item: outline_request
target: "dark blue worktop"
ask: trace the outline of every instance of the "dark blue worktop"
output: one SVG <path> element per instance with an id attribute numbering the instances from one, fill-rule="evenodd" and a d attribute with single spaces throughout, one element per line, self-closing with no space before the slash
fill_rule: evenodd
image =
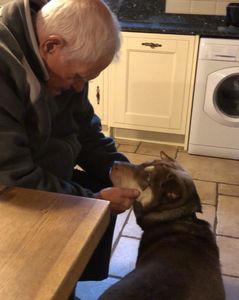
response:
<path id="1" fill-rule="evenodd" d="M 158 1 L 131 1 L 126 0 L 122 1 L 118 1 L 118 4 L 111 8 L 117 16 L 120 22 L 122 31 L 131 32 L 159 33 L 174 34 L 197 35 L 205 37 L 230 38 L 239 38 L 239 27 L 227 26 L 226 20 L 226 16 L 206 15 L 182 14 L 172 14 L 164 13 L 165 3 Z M 117 1 L 114 1 L 115 4 Z"/>

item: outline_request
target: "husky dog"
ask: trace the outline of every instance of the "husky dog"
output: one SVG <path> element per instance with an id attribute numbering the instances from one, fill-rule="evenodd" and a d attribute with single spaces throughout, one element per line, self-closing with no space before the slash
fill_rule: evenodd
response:
<path id="1" fill-rule="evenodd" d="M 134 210 L 137 222 L 143 230 L 135 269 L 118 282 L 112 286 L 101 295 L 100 300 L 128 300 L 132 299 L 139 300 L 225 300 L 225 295 L 220 268 L 218 248 L 216 244 L 214 235 L 211 231 L 209 223 L 196 218 L 196 212 L 201 212 L 200 200 L 193 181 L 188 172 L 174 159 L 161 152 L 161 159 L 137 165 L 123 162 L 116 162 L 111 170 L 111 178 L 114 185 L 127 188 L 129 187 L 138 189 L 141 193 L 134 205 Z"/>

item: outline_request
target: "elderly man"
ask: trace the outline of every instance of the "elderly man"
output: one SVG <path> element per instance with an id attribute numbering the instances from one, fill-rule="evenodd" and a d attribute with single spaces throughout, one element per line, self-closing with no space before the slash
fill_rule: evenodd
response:
<path id="1" fill-rule="evenodd" d="M 88 87 L 88 81 L 98 76 L 102 70 L 109 65 L 120 47 L 119 30 L 118 23 L 106 5 L 101 0 L 53 0 L 49 2 L 38 0 L 17 0 L 13 1 L 0 1 L 0 4 L 4 2 L 0 9 L 0 88 L 1 92 L 0 103 L 0 184 L 11 186 L 12 185 L 49 191 L 104 199 L 109 200 L 112 211 L 112 221 L 107 231 L 84 273 L 82 279 L 98 280 L 107 277 L 112 237 L 115 219 L 113 215 L 124 211 L 129 208 L 138 194 L 137 190 L 113 188 L 108 176 L 109 170 L 114 160 L 127 160 L 123 155 L 117 152 L 113 140 L 104 136 L 101 132 L 101 126 L 99 118 L 95 115 L 92 107 L 87 97 Z M 84 171 L 79 172 L 73 168 L 78 164 Z"/>

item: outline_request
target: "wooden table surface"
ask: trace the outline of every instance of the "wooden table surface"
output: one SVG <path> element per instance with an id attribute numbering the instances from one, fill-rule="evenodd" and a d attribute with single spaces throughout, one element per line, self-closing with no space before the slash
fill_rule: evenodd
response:
<path id="1" fill-rule="evenodd" d="M 110 218 L 109 203 L 105 201 L 61 194 L 14 187 L 8 188 L 0 185 L 0 300 L 63 300 L 67 299 L 73 288 L 75 283 L 84 269 L 107 226 Z"/>

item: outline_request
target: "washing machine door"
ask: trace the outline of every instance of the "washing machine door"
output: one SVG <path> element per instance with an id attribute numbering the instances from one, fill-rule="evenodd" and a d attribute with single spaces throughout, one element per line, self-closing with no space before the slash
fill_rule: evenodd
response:
<path id="1" fill-rule="evenodd" d="M 234 67 L 232 68 L 228 68 L 222 69 L 208 75 L 205 98 L 204 106 L 204 110 L 208 115 L 212 119 L 217 122 L 226 126 L 239 127 L 239 67 Z"/>

